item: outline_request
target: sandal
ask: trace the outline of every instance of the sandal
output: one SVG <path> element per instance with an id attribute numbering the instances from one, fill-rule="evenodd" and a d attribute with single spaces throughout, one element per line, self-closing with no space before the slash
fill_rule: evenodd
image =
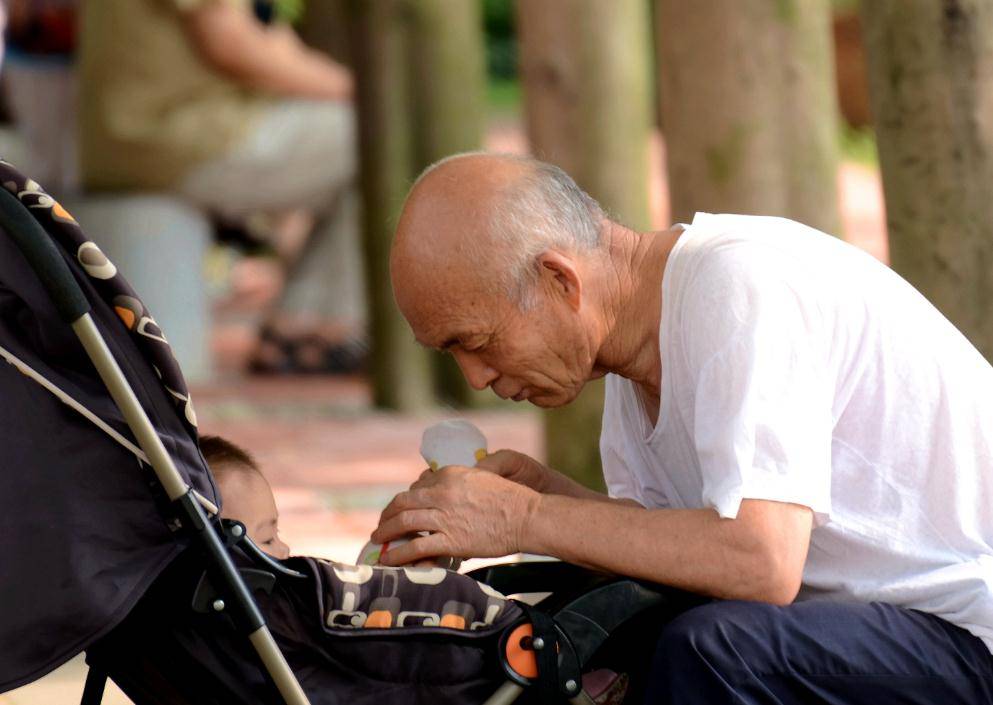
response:
<path id="1" fill-rule="evenodd" d="M 369 345 L 364 339 L 352 336 L 340 342 L 333 342 L 318 334 L 313 333 L 294 337 L 285 336 L 266 325 L 260 332 L 259 344 L 248 360 L 248 372 L 261 375 L 318 374 L 345 375 L 358 373 L 365 369 L 369 354 Z"/>

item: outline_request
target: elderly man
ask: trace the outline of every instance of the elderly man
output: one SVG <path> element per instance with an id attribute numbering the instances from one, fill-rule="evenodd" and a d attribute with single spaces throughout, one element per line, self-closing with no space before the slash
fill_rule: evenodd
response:
<path id="1" fill-rule="evenodd" d="M 610 220 L 562 171 L 525 158 L 472 154 L 451 158 L 428 170 L 414 186 L 400 219 L 391 260 L 396 300 L 420 343 L 452 353 L 472 386 L 547 408 L 570 403 L 588 380 L 608 376 L 601 448 L 609 499 L 520 454 L 502 450 L 481 463 L 489 473 L 453 466 L 424 476 L 386 508 L 373 538 L 381 542 L 419 529 L 432 532 L 384 555 L 384 562 L 397 565 L 432 555 L 493 556 L 519 551 L 536 553 L 722 598 L 678 617 L 662 632 L 647 701 L 655 703 L 993 703 L 993 368 L 925 299 L 893 272 L 853 247 L 799 224 L 776 218 L 697 214 L 692 223 L 656 233 L 638 233 Z"/>

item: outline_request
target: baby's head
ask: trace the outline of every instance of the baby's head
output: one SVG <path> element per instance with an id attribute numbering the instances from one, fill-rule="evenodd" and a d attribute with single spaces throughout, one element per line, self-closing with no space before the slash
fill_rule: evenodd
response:
<path id="1" fill-rule="evenodd" d="M 200 437 L 200 447 L 220 490 L 222 501 L 221 517 L 239 520 L 245 525 L 249 538 L 264 551 L 277 558 L 284 559 L 289 556 L 289 548 L 278 536 L 278 513 L 271 488 L 255 461 L 248 452 L 223 438 L 208 435 Z"/>

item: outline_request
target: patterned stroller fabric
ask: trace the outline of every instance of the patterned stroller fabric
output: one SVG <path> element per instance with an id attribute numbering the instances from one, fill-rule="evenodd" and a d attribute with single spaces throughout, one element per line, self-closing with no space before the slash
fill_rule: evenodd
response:
<path id="1" fill-rule="evenodd" d="M 303 578 L 280 577 L 272 594 L 257 596 L 273 634 L 313 705 L 427 705 L 470 705 L 484 702 L 506 678 L 499 665 L 500 636 L 522 618 L 521 607 L 467 576 L 438 569 L 418 568 L 397 569 L 347 566 L 309 558 L 293 558 L 287 564 L 307 576 Z M 153 586 L 124 623 L 91 649 L 88 656 L 111 676 L 138 705 L 216 703 L 226 705 L 280 705 L 282 701 L 262 672 L 255 656 L 224 614 L 192 612 L 189 597 L 200 575 L 198 563 L 188 555 L 180 557 Z"/>
<path id="2" fill-rule="evenodd" d="M 162 494 L 140 449 L 72 330 L 62 319 L 32 269 L 7 234 L 0 231 L 0 443 L 0 637 L 0 692 L 31 681 L 75 655 L 125 616 L 153 580 L 183 549 L 182 539 L 170 528 Z M 65 210 L 36 183 L 0 161 L 0 185 L 18 197 L 61 248 L 65 260 L 91 304 L 93 318 L 186 482 L 210 501 L 218 503 L 215 487 L 197 446 L 194 413 L 182 375 L 160 330 L 131 288 Z"/>
<path id="3" fill-rule="evenodd" d="M 132 339 L 156 372 L 163 386 L 179 409 L 181 417 L 187 422 L 192 433 L 196 433 L 196 418 L 185 380 L 168 343 L 151 314 L 130 285 L 94 242 L 89 240 L 73 217 L 37 183 L 21 174 L 10 163 L 0 160 L 0 184 L 23 203 L 42 226 L 68 252 L 73 253 L 104 302 L 109 304 L 132 335 Z"/>
<path id="4" fill-rule="evenodd" d="M 315 574 L 323 588 L 318 594 L 320 614 L 326 631 L 332 633 L 338 630 L 363 629 L 419 628 L 424 629 L 440 628 L 461 631 L 490 631 L 495 624 L 505 624 L 508 613 L 515 618 L 521 614 L 504 596 L 485 585 L 441 568 L 394 568 L 346 565 L 322 560 L 307 559 L 311 574 Z"/>
<path id="5" fill-rule="evenodd" d="M 313 580 L 281 580 L 280 590 L 262 601 L 274 633 L 314 705 L 343 702 L 431 703 L 435 705 L 481 703 L 505 678 L 498 666 L 498 639 L 507 627 L 522 619 L 522 608 L 485 585 L 464 575 L 436 568 L 374 568 L 367 566 L 348 566 L 309 558 L 292 560 L 290 564 Z M 383 700 L 384 687 L 392 694 Z"/>

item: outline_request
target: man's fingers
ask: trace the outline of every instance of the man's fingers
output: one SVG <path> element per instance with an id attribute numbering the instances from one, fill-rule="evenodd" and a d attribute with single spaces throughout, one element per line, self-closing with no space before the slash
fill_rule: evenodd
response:
<path id="1" fill-rule="evenodd" d="M 509 461 L 512 455 L 510 451 L 504 450 L 499 450 L 489 454 L 476 463 L 476 468 L 483 469 L 497 474 L 503 476 L 510 474 L 511 468 Z"/>
<path id="2" fill-rule="evenodd" d="M 381 514 L 380 519 L 380 524 L 391 518 L 401 512 L 413 509 L 431 508 L 430 498 L 430 494 L 421 488 L 417 488 L 398 493 L 384 509 Z"/>
<path id="3" fill-rule="evenodd" d="M 382 511 L 379 520 L 380 526 L 398 513 L 405 510 L 407 507 L 409 491 L 398 493 Z"/>
<path id="4" fill-rule="evenodd" d="M 426 558 L 448 555 L 447 542 L 447 537 L 440 533 L 436 533 L 426 536 L 420 536 L 381 555 L 380 563 L 387 566 L 398 566 L 407 565 Z"/>
<path id="5" fill-rule="evenodd" d="M 437 484 L 440 480 L 442 476 L 440 471 L 434 471 L 429 468 L 421 473 L 417 480 L 410 486 L 411 490 L 428 488 Z"/>
<path id="6" fill-rule="evenodd" d="M 383 520 L 371 536 L 372 541 L 381 544 L 397 538 L 421 531 L 430 531 L 439 529 L 436 510 L 431 509 L 409 509 L 401 512 L 387 519 Z"/>

